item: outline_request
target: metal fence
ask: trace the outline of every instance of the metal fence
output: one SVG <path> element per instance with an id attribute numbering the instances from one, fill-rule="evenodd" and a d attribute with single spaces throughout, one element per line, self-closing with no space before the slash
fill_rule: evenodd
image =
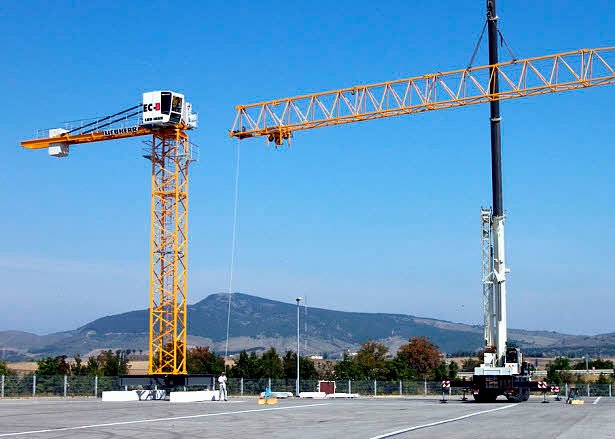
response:
<path id="1" fill-rule="evenodd" d="M 0 398 L 57 396 L 62 397 L 82 397 L 86 396 L 99 397 L 103 391 L 114 390 L 125 390 L 120 384 L 120 377 L 92 376 L 33 376 L 1 375 L 0 380 Z M 441 382 L 425 381 L 393 381 L 371 380 L 335 380 L 337 393 L 354 393 L 364 396 L 383 396 L 442 395 Z M 264 391 L 268 385 L 272 391 L 281 392 L 286 391 L 295 393 L 295 379 L 263 379 L 229 378 L 227 382 L 227 391 L 229 395 L 240 396 L 255 396 Z M 561 395 L 567 395 L 571 388 L 576 388 L 581 396 L 594 397 L 613 397 L 613 389 L 611 384 L 566 384 L 560 387 Z M 318 380 L 300 380 L 300 392 L 318 391 Z M 450 395 L 459 395 L 463 394 L 463 388 L 450 388 L 445 392 Z"/>

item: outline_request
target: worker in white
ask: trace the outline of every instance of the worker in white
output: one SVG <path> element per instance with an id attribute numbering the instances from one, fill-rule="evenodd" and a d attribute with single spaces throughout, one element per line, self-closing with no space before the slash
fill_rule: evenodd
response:
<path id="1" fill-rule="evenodd" d="M 227 393 L 226 386 L 227 378 L 225 374 L 225 372 L 222 372 L 218 379 L 219 387 L 219 401 L 223 400 L 227 402 Z"/>

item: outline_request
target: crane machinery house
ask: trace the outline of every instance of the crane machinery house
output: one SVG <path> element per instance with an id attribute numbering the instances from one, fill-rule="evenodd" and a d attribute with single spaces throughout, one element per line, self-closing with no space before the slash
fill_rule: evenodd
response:
<path id="1" fill-rule="evenodd" d="M 192 128 L 196 128 L 196 115 L 192 114 L 190 103 L 186 102 L 183 94 L 170 91 L 152 91 L 143 93 L 143 99 L 142 126 L 172 127 L 182 123 Z"/>

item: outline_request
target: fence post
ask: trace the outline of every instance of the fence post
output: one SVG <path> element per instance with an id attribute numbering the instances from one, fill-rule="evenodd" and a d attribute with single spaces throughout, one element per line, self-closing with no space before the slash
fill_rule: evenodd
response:
<path id="1" fill-rule="evenodd" d="M 612 384 L 609 384 L 609 397 L 612 397 Z M 4 380 L 4 377 L 3 378 Z"/>
<path id="2" fill-rule="evenodd" d="M 66 398 L 67 396 L 67 375 L 64 375 L 63 392 L 63 397 Z"/>
<path id="3" fill-rule="evenodd" d="M 565 395 L 567 399 L 568 397 L 568 384 L 566 381 L 565 386 Z"/>
<path id="4" fill-rule="evenodd" d="M 348 392 L 349 394 L 352 393 L 351 379 L 349 379 L 348 382 Z"/>
<path id="5" fill-rule="evenodd" d="M 424 382 L 424 395 L 427 396 L 427 383 L 425 379 Z"/>
<path id="6" fill-rule="evenodd" d="M 33 386 L 32 395 L 33 397 L 36 396 L 36 375 L 33 375 L 33 379 L 32 386 Z"/>
<path id="7" fill-rule="evenodd" d="M 590 397 L 590 386 L 588 382 L 587 385 L 587 396 Z"/>
<path id="8" fill-rule="evenodd" d="M 377 396 L 377 382 L 375 378 L 374 381 L 374 396 Z"/>
<path id="9" fill-rule="evenodd" d="M 399 392 L 400 396 L 403 396 L 403 387 L 401 379 L 399 382 Z"/>
<path id="10" fill-rule="evenodd" d="M 243 398 L 244 390 L 244 379 L 245 378 L 241 377 L 240 382 L 240 394 Z"/>
<path id="11" fill-rule="evenodd" d="M 1 378 L 1 388 L 0 397 L 3 398 L 4 398 L 5 394 L 5 375 L 2 375 Z"/>
<path id="12" fill-rule="evenodd" d="M 98 398 L 98 376 L 97 374 L 94 378 L 94 398 Z"/>

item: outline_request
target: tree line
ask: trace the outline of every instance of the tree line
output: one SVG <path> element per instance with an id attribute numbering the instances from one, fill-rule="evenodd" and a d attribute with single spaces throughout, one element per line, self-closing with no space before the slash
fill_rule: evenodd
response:
<path id="1" fill-rule="evenodd" d="M 334 378 L 359 380 L 364 379 L 395 380 L 434 380 L 455 379 L 459 370 L 458 365 L 453 361 L 446 363 L 438 347 L 425 337 L 415 337 L 410 339 L 408 344 L 401 345 L 395 356 L 390 356 L 387 347 L 380 343 L 369 341 L 362 344 L 358 352 L 352 356 L 347 354 L 334 368 Z"/>
<path id="2" fill-rule="evenodd" d="M 37 361 L 38 368 L 35 374 L 43 376 L 64 375 L 84 376 L 88 375 L 113 376 L 124 375 L 128 373 L 129 365 L 124 351 L 118 350 L 114 352 L 110 350 L 106 350 L 95 356 L 89 357 L 85 364 L 80 355 L 76 354 L 72 363 L 67 360 L 67 356 L 63 355 L 54 357 L 46 357 Z"/>
<path id="3" fill-rule="evenodd" d="M 454 361 L 447 363 L 437 346 L 424 337 L 414 337 L 400 347 L 395 355 L 390 355 L 387 347 L 380 343 L 373 341 L 364 342 L 355 354 L 346 353 L 333 367 L 318 369 L 312 360 L 306 357 L 300 357 L 300 378 L 305 379 L 345 379 L 360 380 L 367 379 L 390 380 L 439 380 L 456 378 L 459 368 Z M 36 374 L 45 376 L 58 375 L 86 375 L 115 376 L 128 374 L 129 365 L 125 351 L 115 351 L 107 350 L 85 361 L 77 354 L 71 362 L 65 356 L 47 357 L 37 361 L 38 367 Z M 225 368 L 229 377 L 288 379 L 295 379 L 297 357 L 295 352 L 289 350 L 280 355 L 274 347 L 259 355 L 255 352 L 241 351 L 232 366 Z M 188 349 L 186 360 L 188 374 L 211 374 L 218 375 L 225 370 L 224 359 L 208 346 L 201 346 Z M 462 365 L 464 369 L 473 369 L 475 362 L 471 358 Z M 0 363 L 0 372 L 9 370 Z"/>
<path id="4" fill-rule="evenodd" d="M 296 378 L 296 367 L 297 357 L 294 351 L 286 351 L 284 355 L 280 356 L 274 347 L 259 355 L 252 351 L 249 355 L 245 350 L 241 351 L 234 365 L 227 369 L 228 377 L 245 378 L 261 378 L 286 379 Z M 217 375 L 224 371 L 224 361 L 222 357 L 211 351 L 209 347 L 197 347 L 188 350 L 187 357 L 187 370 L 189 374 L 212 374 Z M 300 379 L 318 379 L 319 375 L 313 361 L 305 357 L 300 357 Z"/>
<path id="5" fill-rule="evenodd" d="M 352 355 L 348 353 L 330 370 L 318 370 L 313 361 L 305 357 L 300 357 L 300 379 L 346 379 L 359 380 L 368 379 L 391 380 L 410 380 L 427 379 L 432 380 L 455 379 L 460 367 L 454 362 L 446 363 L 438 347 L 425 337 L 416 337 L 400 347 L 396 355 L 390 355 L 387 347 L 380 343 L 372 341 L 363 343 L 357 353 Z M 228 375 L 232 377 L 255 378 L 292 379 L 296 378 L 296 352 L 288 351 L 281 357 L 273 347 L 260 355 L 253 352 L 249 354 L 244 350 L 239 355 L 234 365 L 228 369 Z M 218 374 L 224 371 L 224 360 L 208 347 L 190 348 L 187 357 L 188 373 L 209 373 Z M 470 361 L 466 366 L 473 369 L 474 362 Z"/>
<path id="6" fill-rule="evenodd" d="M 572 383 L 580 383 L 584 382 L 586 378 L 581 375 L 572 373 L 571 370 L 594 370 L 615 369 L 613 361 L 597 358 L 586 362 L 582 360 L 571 365 L 570 359 L 565 357 L 557 357 L 555 360 L 547 365 L 547 381 L 551 384 L 561 385 L 565 382 Z M 610 384 L 615 382 L 615 374 L 607 374 L 601 373 L 595 382 L 598 384 Z"/>

